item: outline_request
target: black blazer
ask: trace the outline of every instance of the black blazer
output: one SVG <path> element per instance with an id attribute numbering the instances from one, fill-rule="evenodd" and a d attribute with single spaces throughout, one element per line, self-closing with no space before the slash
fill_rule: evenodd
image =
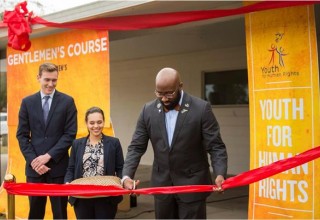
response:
<path id="1" fill-rule="evenodd" d="M 211 174 L 210 173 L 207 153 L 209 153 L 212 166 L 216 174 L 226 176 L 227 170 L 227 154 L 225 145 L 221 139 L 219 126 L 217 121 L 208 102 L 184 93 L 173 136 L 171 147 L 169 146 L 165 122 L 165 115 L 162 105 L 158 99 L 146 104 L 140 114 L 132 140 L 129 146 L 124 166 L 123 175 L 133 178 L 141 157 L 145 153 L 150 138 L 154 153 L 154 157 L 151 180 L 152 186 L 166 186 L 195 185 L 212 184 Z M 190 194 L 178 194 L 179 198 L 185 202 L 192 202 L 204 199 L 211 193 L 192 193 Z M 168 195 L 156 195 L 158 199 L 164 198 Z"/>
<path id="2" fill-rule="evenodd" d="M 16 136 L 18 140 L 21 151 L 26 161 L 26 176 L 33 177 L 39 177 L 40 175 L 32 169 L 31 164 L 32 160 L 38 156 L 47 153 L 53 158 L 45 165 L 52 169 L 48 172 L 51 177 L 63 177 L 65 174 L 69 159 L 68 150 L 76 136 L 77 130 L 77 110 L 73 98 L 56 90 L 53 97 L 47 121 L 47 125 L 44 124 L 42 105 L 40 91 L 23 99 L 21 105 L 19 113 L 19 122 Z"/>
<path id="3" fill-rule="evenodd" d="M 119 139 L 114 137 L 103 135 L 104 159 L 104 175 L 117 176 L 122 179 L 122 172 L 124 160 L 123 155 L 122 148 Z M 65 183 L 70 182 L 76 179 L 83 177 L 83 157 L 88 137 L 84 137 L 79 139 L 74 140 L 72 145 L 70 158 L 69 163 L 65 177 Z M 122 201 L 122 196 L 116 196 L 112 197 L 109 197 L 112 202 L 118 203 Z M 72 206 L 75 202 L 76 198 L 70 197 L 69 201 Z"/>

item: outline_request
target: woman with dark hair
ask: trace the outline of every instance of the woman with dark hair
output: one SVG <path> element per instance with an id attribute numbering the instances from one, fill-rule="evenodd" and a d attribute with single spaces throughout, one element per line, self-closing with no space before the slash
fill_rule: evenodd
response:
<path id="1" fill-rule="evenodd" d="M 107 136 L 102 133 L 105 120 L 103 110 L 97 107 L 93 107 L 88 109 L 85 115 L 85 121 L 89 134 L 88 136 L 74 140 L 71 150 L 70 158 L 65 179 L 65 183 L 69 183 L 76 179 L 87 177 L 100 176 L 115 176 L 122 177 L 122 170 L 124 162 L 122 148 L 118 138 Z M 122 201 L 122 196 L 113 196 L 109 197 L 87 198 L 80 198 L 70 197 L 69 202 L 74 208 L 77 219 L 114 219 L 117 211 L 118 203 Z"/>

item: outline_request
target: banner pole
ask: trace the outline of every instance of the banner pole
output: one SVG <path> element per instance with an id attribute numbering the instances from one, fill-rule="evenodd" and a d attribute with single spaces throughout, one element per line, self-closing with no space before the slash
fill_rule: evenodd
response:
<path id="1" fill-rule="evenodd" d="M 7 193 L 7 219 L 15 219 L 15 195 Z M 5 183 L 15 183 L 16 181 L 15 176 L 11 174 L 6 174 L 4 179 Z"/>

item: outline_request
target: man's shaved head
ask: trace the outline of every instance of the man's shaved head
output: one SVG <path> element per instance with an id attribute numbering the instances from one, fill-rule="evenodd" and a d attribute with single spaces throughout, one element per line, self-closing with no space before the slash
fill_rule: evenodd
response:
<path id="1" fill-rule="evenodd" d="M 158 73 L 156 77 L 156 87 L 159 86 L 161 87 L 166 86 L 171 86 L 175 85 L 176 86 L 180 84 L 180 75 L 177 70 L 176 70 L 172 68 L 167 67 L 162 69 L 158 72 Z"/>
<path id="2" fill-rule="evenodd" d="M 155 80 L 156 89 L 155 89 L 157 97 L 158 97 L 160 101 L 167 109 L 172 110 L 175 106 L 179 104 L 180 99 L 181 95 L 181 91 L 183 83 L 180 80 L 180 75 L 177 70 L 167 67 L 162 69 L 158 72 L 158 73 Z"/>

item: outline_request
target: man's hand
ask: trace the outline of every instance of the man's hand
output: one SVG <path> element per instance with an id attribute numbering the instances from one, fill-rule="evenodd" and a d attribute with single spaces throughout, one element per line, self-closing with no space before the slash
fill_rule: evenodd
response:
<path id="1" fill-rule="evenodd" d="M 34 159 L 31 163 L 31 167 L 35 170 L 40 169 L 41 166 L 46 164 L 51 158 L 51 156 L 47 153 L 43 155 L 41 155 L 39 156 Z"/>
<path id="2" fill-rule="evenodd" d="M 51 169 L 45 165 L 42 165 L 40 166 L 35 169 L 34 170 L 40 175 L 42 175 L 46 173 Z"/>
<path id="3" fill-rule="evenodd" d="M 218 175 L 215 180 L 215 184 L 217 185 L 217 188 L 214 188 L 213 191 L 218 192 L 222 192 L 224 191 L 222 187 L 222 184 L 225 180 L 223 176 L 222 175 Z"/>
<path id="4" fill-rule="evenodd" d="M 123 182 L 123 187 L 126 189 L 131 190 L 136 189 L 136 186 L 138 186 L 140 182 L 139 180 L 133 180 L 130 178 L 126 178 Z"/>

